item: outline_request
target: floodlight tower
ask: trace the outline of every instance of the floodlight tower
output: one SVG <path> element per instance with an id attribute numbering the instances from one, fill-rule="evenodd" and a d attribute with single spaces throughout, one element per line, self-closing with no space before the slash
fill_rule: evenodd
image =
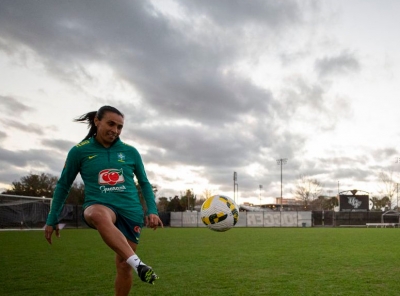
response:
<path id="1" fill-rule="evenodd" d="M 396 204 L 397 208 L 396 206 L 396 211 L 399 212 L 399 202 L 398 204 L 399 198 L 399 183 L 396 183 L 397 191 L 397 197 Z M 396 163 L 400 163 L 400 157 L 397 157 L 396 162 Z"/>
<path id="2" fill-rule="evenodd" d="M 259 185 L 259 194 L 260 206 L 261 208 L 261 189 L 264 187 L 261 185 Z"/>
<path id="3" fill-rule="evenodd" d="M 286 158 L 281 158 L 276 160 L 278 165 L 282 166 L 281 167 L 281 195 L 280 200 L 281 198 L 280 203 L 281 201 L 280 211 L 282 211 L 283 210 L 283 206 L 282 201 L 283 200 L 282 193 L 282 170 L 283 164 L 286 164 L 288 159 Z"/>
<path id="4" fill-rule="evenodd" d="M 237 203 L 236 200 L 236 192 L 237 194 L 236 190 L 238 187 L 238 185 L 236 181 L 237 181 L 237 172 L 234 172 L 233 177 L 233 184 L 234 198 L 234 202 Z"/>

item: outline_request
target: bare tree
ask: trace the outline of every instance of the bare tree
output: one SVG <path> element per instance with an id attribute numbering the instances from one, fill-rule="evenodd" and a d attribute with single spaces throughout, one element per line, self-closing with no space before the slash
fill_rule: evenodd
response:
<path id="1" fill-rule="evenodd" d="M 379 189 L 378 192 L 389 199 L 389 205 L 388 203 L 389 208 L 392 208 L 392 205 L 397 203 L 398 202 L 394 201 L 394 196 L 397 189 L 397 185 L 395 181 L 393 179 L 393 171 L 387 172 L 381 171 L 378 176 L 380 181 Z"/>
<path id="2" fill-rule="evenodd" d="M 214 195 L 213 190 L 209 189 L 204 189 L 202 195 L 202 196 L 204 199 L 205 200 Z"/>
<path id="3" fill-rule="evenodd" d="M 297 184 L 294 191 L 294 194 L 296 198 L 302 200 L 303 204 L 305 208 L 308 208 L 311 202 L 317 198 L 321 193 L 323 190 L 323 188 L 320 182 L 316 179 L 314 179 L 308 176 L 302 175 L 300 175 L 298 181 L 297 179 Z"/>

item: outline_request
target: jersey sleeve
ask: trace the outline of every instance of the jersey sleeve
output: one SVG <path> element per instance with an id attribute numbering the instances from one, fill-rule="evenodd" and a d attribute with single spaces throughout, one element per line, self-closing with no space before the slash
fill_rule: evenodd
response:
<path id="1" fill-rule="evenodd" d="M 57 183 L 53 196 L 52 204 L 50 210 L 49 214 L 46 221 L 46 224 L 54 227 L 58 222 L 58 217 L 61 211 L 66 200 L 70 189 L 80 169 L 80 161 L 78 155 L 77 147 L 73 147 L 69 152 L 63 169 L 60 177 Z"/>
<path id="2" fill-rule="evenodd" d="M 147 177 L 142 159 L 139 153 L 136 150 L 136 160 L 135 162 L 136 164 L 134 173 L 136 177 L 142 191 L 142 194 L 146 203 L 147 208 L 147 212 L 146 215 L 153 214 L 159 215 L 158 214 L 155 198 L 153 191 L 153 189 Z"/>

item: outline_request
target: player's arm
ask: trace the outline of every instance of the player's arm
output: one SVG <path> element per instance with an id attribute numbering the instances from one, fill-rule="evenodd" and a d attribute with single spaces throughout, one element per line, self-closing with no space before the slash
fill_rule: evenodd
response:
<path id="1" fill-rule="evenodd" d="M 142 160 L 139 154 L 137 153 L 135 164 L 136 164 L 134 173 L 142 190 L 142 194 L 146 203 L 147 209 L 145 220 L 146 225 L 155 230 L 159 226 L 163 227 L 163 224 L 160 218 L 159 218 L 153 189 L 147 177 Z"/>
<path id="2" fill-rule="evenodd" d="M 45 232 L 45 238 L 51 245 L 52 241 L 51 237 L 54 230 L 56 232 L 56 236 L 59 237 L 58 218 L 61 212 L 66 199 L 68 195 L 70 189 L 79 171 L 79 160 L 76 147 L 74 147 L 69 152 L 63 169 L 60 177 L 58 181 L 54 192 L 50 210 L 46 221 Z"/>

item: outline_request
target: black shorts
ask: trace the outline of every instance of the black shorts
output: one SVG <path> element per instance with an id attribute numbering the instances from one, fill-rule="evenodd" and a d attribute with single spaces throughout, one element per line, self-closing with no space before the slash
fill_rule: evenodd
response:
<path id="1" fill-rule="evenodd" d="M 114 224 L 123 234 L 126 238 L 134 243 L 138 244 L 139 242 L 142 226 L 143 228 L 143 223 L 139 223 L 131 220 L 119 214 L 118 213 L 112 206 L 101 204 L 102 205 L 112 209 L 116 216 L 116 221 Z M 84 210 L 82 214 L 83 220 L 89 227 L 94 228 L 86 222 L 84 215 Z"/>

